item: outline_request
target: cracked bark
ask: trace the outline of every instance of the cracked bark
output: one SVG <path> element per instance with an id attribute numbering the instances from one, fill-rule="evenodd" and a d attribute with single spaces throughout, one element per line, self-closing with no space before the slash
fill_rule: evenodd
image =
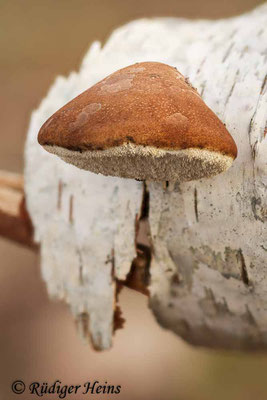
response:
<path id="1" fill-rule="evenodd" d="M 266 280 L 267 202 L 266 198 L 267 176 L 266 166 L 267 142 L 265 138 L 267 114 L 266 70 L 267 66 L 267 6 L 263 5 L 251 13 L 231 19 L 215 21 L 193 21 L 166 18 L 133 22 L 115 31 L 102 49 L 99 43 L 94 43 L 85 58 L 79 72 L 57 80 L 38 110 L 32 116 L 26 148 L 26 184 L 27 204 L 35 229 L 35 240 L 41 244 L 43 275 L 51 295 L 66 300 L 77 318 L 81 320 L 83 336 L 90 336 L 96 348 L 103 349 L 112 346 L 113 318 L 116 307 L 116 282 L 127 281 L 132 276 L 139 276 L 147 284 L 149 274 L 150 306 L 160 324 L 178 334 L 190 343 L 212 347 L 252 349 L 265 348 L 267 344 L 267 301 Z M 83 90 L 117 69 L 135 62 L 148 60 L 160 61 L 174 66 L 186 76 L 202 95 L 204 100 L 223 121 L 237 142 L 239 155 L 232 168 L 226 173 L 212 179 L 180 184 L 147 182 L 146 205 L 147 211 L 149 191 L 149 215 L 144 218 L 143 183 L 94 175 L 66 164 L 47 153 L 37 144 L 36 137 L 41 124 L 57 109 Z M 132 261 L 136 256 L 136 216 L 147 232 L 145 247 L 151 259 L 150 271 L 138 270 Z"/>

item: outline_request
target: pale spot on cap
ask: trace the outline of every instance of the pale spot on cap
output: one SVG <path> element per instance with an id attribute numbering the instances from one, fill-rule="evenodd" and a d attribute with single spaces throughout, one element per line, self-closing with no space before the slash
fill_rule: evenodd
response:
<path id="1" fill-rule="evenodd" d="M 187 132 L 189 126 L 189 122 L 187 117 L 186 117 L 180 113 L 175 113 L 171 115 L 167 117 L 166 117 L 162 124 L 163 131 L 165 127 L 170 134 L 179 132 L 179 134 Z"/>
<path id="2" fill-rule="evenodd" d="M 70 128 L 73 129 L 75 129 L 82 126 L 87 123 L 88 117 L 93 114 L 94 114 L 100 110 L 101 108 L 101 104 L 99 103 L 92 103 L 83 108 L 83 109 L 78 115 L 75 121 L 71 124 Z"/>
<path id="3" fill-rule="evenodd" d="M 100 89 L 102 93 L 114 93 L 122 91 L 129 89 L 132 85 L 132 83 L 133 77 L 128 77 L 130 78 L 123 79 L 115 83 L 107 84 L 107 83 L 102 85 Z"/>
<path id="4" fill-rule="evenodd" d="M 134 73 L 142 72 L 146 69 L 143 67 L 132 67 L 129 71 L 129 72 Z"/>

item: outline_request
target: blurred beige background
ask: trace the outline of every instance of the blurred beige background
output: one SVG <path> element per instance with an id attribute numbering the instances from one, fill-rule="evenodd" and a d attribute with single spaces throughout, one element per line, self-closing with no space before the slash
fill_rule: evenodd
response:
<path id="1" fill-rule="evenodd" d="M 156 323 L 147 308 L 147 298 L 124 288 L 121 297 L 121 304 L 126 321 L 125 328 L 115 334 L 113 350 L 98 354 L 82 343 L 76 331 L 70 312 L 65 305 L 48 300 L 45 287 L 40 278 L 38 254 L 0 239 L 0 317 L 1 321 L 0 340 L 0 399 L 29 399 L 28 395 L 20 396 L 11 394 L 10 383 L 16 379 L 23 379 L 28 384 L 34 380 L 53 382 L 58 379 L 65 383 L 76 384 L 96 380 L 122 386 L 121 394 L 110 396 L 126 400 L 209 400 L 213 399 L 254 400 L 265 400 L 267 396 L 267 356 L 259 354 L 253 355 L 214 352 L 192 348 L 170 333 L 161 329 Z M 193 18 L 215 18 L 231 16 L 251 9 L 262 2 L 257 0 L 179 0 L 27 0 L 0 0 L 0 117 L 1 123 L 0 146 L 0 168 L 19 172 L 23 171 L 23 145 L 31 110 L 37 106 L 58 74 L 68 74 L 72 69 L 77 69 L 84 54 L 91 42 L 96 39 L 105 41 L 112 29 L 133 19 L 146 16 L 183 16 Z M 72 395 L 66 398 L 85 398 Z M 108 397 L 99 395 L 98 399 Z"/>

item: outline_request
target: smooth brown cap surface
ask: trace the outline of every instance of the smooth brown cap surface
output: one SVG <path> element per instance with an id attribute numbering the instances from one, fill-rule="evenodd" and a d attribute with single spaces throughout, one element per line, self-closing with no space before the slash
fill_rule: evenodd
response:
<path id="1" fill-rule="evenodd" d="M 196 91 L 176 69 L 165 64 L 154 62 L 145 62 L 129 66 L 114 73 L 87 90 L 60 109 L 42 126 L 38 138 L 40 144 L 46 147 L 55 146 L 66 149 L 76 151 L 109 149 L 129 143 L 138 146 L 150 146 L 160 149 L 170 150 L 191 149 L 205 149 L 235 158 L 237 154 L 236 144 L 224 125 L 218 118 L 206 105 Z"/>

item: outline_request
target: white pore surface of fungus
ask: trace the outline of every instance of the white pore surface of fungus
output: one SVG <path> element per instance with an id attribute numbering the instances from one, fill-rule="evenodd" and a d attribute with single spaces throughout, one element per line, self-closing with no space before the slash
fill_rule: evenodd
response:
<path id="1" fill-rule="evenodd" d="M 160 149 L 150 146 L 140 146 L 130 143 L 129 143 L 103 150 L 86 150 L 81 152 L 71 150 L 56 146 L 43 146 L 47 151 L 58 156 L 63 160 L 78 167 L 79 168 L 108 176 L 118 176 L 141 180 L 155 180 L 159 182 L 169 181 L 174 182 L 178 181 L 181 182 L 200 179 L 204 177 L 212 177 L 228 169 L 233 164 L 233 157 L 218 152 L 205 149 L 192 148 L 176 150 L 168 150 Z"/>

